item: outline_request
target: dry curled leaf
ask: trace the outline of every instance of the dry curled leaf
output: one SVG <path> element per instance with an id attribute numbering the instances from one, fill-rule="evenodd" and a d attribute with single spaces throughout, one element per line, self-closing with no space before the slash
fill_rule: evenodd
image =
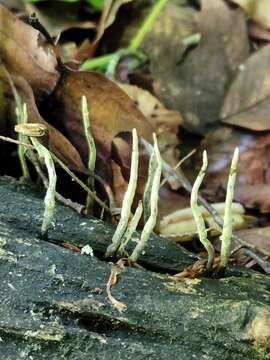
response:
<path id="1" fill-rule="evenodd" d="M 201 12 L 197 12 L 187 7 L 182 7 L 169 3 L 159 17 L 149 35 L 150 41 L 145 45 L 145 49 L 150 58 L 154 78 L 160 82 L 160 98 L 168 108 L 179 110 L 184 120 L 184 126 L 196 133 L 203 133 L 208 130 L 208 124 L 216 122 L 223 102 L 223 98 L 228 86 L 238 67 L 249 54 L 249 49 L 245 16 L 240 9 L 234 10 L 229 8 L 223 0 L 203 0 Z M 198 44 L 187 49 L 183 44 L 183 39 L 195 33 L 201 33 L 201 39 Z M 159 48 L 153 47 L 151 43 L 158 44 Z M 167 41 L 162 41 L 165 32 Z M 163 56 L 159 56 L 161 52 Z"/>
<path id="2" fill-rule="evenodd" d="M 82 125 L 81 110 L 81 99 L 82 95 L 86 96 L 89 107 L 89 113 L 91 125 L 97 148 L 97 157 L 96 170 L 98 174 L 102 175 L 107 182 L 111 184 L 111 169 L 110 162 L 112 141 L 120 133 L 131 132 L 133 128 L 137 129 L 138 135 L 143 137 L 151 141 L 153 129 L 151 125 L 143 115 L 137 108 L 133 101 L 117 85 L 100 74 L 92 72 L 68 72 L 63 78 L 50 98 L 49 102 L 52 110 L 51 118 L 55 120 L 55 124 L 67 137 L 78 150 L 84 162 L 87 163 L 88 155 L 88 149 Z"/>
<path id="3" fill-rule="evenodd" d="M 236 201 L 238 201 L 244 204 L 246 208 L 259 210 L 260 213 L 268 214 L 270 211 L 270 184 L 265 184 L 259 183 L 261 184 L 252 184 L 254 185 L 247 184 L 240 186 L 236 187 L 235 197 Z"/>
<path id="4" fill-rule="evenodd" d="M 178 151 L 179 141 L 178 136 L 179 126 L 183 123 L 182 118 L 178 112 L 176 111 L 166 109 L 162 103 L 148 91 L 142 89 L 134 85 L 122 84 L 118 85 L 131 97 L 138 107 L 138 108 L 144 115 L 152 125 L 158 137 L 158 142 L 160 151 L 162 158 L 172 166 L 175 166 L 179 160 L 179 149 Z"/>
<path id="5" fill-rule="evenodd" d="M 124 4 L 133 1 L 131 0 L 106 0 L 104 6 L 100 21 L 98 25 L 96 37 L 94 42 L 96 43 L 99 41 L 103 34 L 107 27 L 108 28 L 114 22 L 116 15 L 120 7 Z"/>
<path id="6" fill-rule="evenodd" d="M 268 252 L 270 253 L 270 228 L 268 225 L 267 227 L 259 228 L 245 229 L 237 231 L 237 235 L 238 235 L 253 246 L 254 246 L 258 249 L 263 249 Z"/>
<path id="7" fill-rule="evenodd" d="M 40 42 L 41 38 L 39 32 L 31 27 L 31 26 L 16 18 L 4 7 L 0 4 L 0 59 L 5 65 L 8 71 L 14 74 L 19 75 L 25 78 L 31 86 L 35 95 L 39 97 L 39 98 L 52 92 L 59 78 L 59 75 L 56 69 L 57 63 L 55 57 L 51 52 L 49 48 L 42 47 Z"/>
<path id="8" fill-rule="evenodd" d="M 250 37 L 257 40 L 261 40 L 269 42 L 270 40 L 270 29 L 267 29 L 260 25 L 252 21 L 250 21 L 248 25 L 248 29 L 249 35 Z"/>
<path id="9" fill-rule="evenodd" d="M 25 9 L 29 15 L 35 13 L 40 22 L 46 29 L 52 37 L 59 36 L 63 32 L 67 30 L 76 28 L 83 29 L 95 29 L 96 25 L 94 21 L 79 20 L 80 8 L 79 4 L 71 4 L 66 2 L 60 1 L 61 2 L 55 1 L 51 2 L 47 2 L 46 6 L 42 6 L 42 2 L 36 3 L 25 2 Z"/>
<path id="10" fill-rule="evenodd" d="M 240 160 L 238 165 L 236 186 L 235 191 L 235 200 L 241 203 L 246 207 L 256 209 L 264 213 L 270 211 L 270 198 L 268 190 L 270 182 L 269 160 L 270 158 L 270 134 L 264 134 L 252 133 L 239 129 L 222 127 L 208 135 L 203 143 L 203 148 L 207 149 L 209 160 L 209 166 L 206 176 L 204 192 L 211 201 L 224 200 L 226 191 L 227 182 L 232 154 L 235 147 L 239 147 L 240 151 Z"/>
<path id="11" fill-rule="evenodd" d="M 49 131 L 50 146 L 53 152 L 56 155 L 67 164 L 70 168 L 78 171 L 85 172 L 86 170 L 79 154 L 72 144 L 68 141 L 66 137 L 46 121 L 43 119 L 38 110 L 35 101 L 33 93 L 31 88 L 25 79 L 21 77 L 13 75 L 12 78 L 17 91 L 22 100 L 27 106 L 28 118 L 28 122 L 33 123 L 45 124 Z M 10 107 L 9 116 L 10 123 L 9 124 L 9 129 L 13 129 L 14 125 L 16 124 L 15 113 L 15 105 L 13 99 L 13 94 L 10 85 L 6 76 L 0 74 L 0 82 L 4 87 L 4 92 L 6 99 L 11 99 L 9 106 Z"/>
<path id="12" fill-rule="evenodd" d="M 270 107 L 270 78 L 265 74 L 268 74 L 270 70 L 270 45 L 267 45 L 250 56 L 241 66 L 235 79 L 232 83 L 225 98 L 221 113 L 221 117 L 224 123 L 243 127 L 244 128 L 257 131 L 264 131 L 270 129 L 269 113 Z"/>
<path id="13" fill-rule="evenodd" d="M 266 28 L 270 28 L 270 4 L 269 0 L 232 0 L 235 4 L 239 5 L 247 14 L 250 18 L 259 24 L 265 27 Z"/>
<path id="14" fill-rule="evenodd" d="M 128 182 L 124 179 L 121 169 L 121 168 L 116 162 L 112 160 L 112 168 L 113 186 L 112 184 L 114 191 L 115 203 L 116 207 L 121 208 L 123 202 L 124 196 L 128 186 Z"/>

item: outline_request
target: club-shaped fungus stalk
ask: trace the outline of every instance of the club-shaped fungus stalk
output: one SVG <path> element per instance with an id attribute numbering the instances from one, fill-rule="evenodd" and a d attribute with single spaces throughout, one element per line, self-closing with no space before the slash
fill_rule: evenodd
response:
<path id="1" fill-rule="evenodd" d="M 30 179 L 29 171 L 28 168 L 26 160 L 25 153 L 26 150 L 24 146 L 20 145 L 18 145 L 18 153 L 19 161 L 21 166 L 23 177 L 26 179 Z M 25 102 L 22 106 L 21 103 L 18 107 L 18 104 L 15 111 L 17 120 L 17 124 L 23 124 L 27 122 L 27 110 Z M 26 136 L 21 134 L 18 134 L 18 141 L 24 143 L 28 141 Z"/>
<path id="2" fill-rule="evenodd" d="M 144 219 L 144 223 L 146 223 L 151 213 L 151 197 L 153 182 L 154 177 L 157 166 L 157 157 L 154 148 L 150 157 L 148 169 L 148 176 L 147 181 L 144 192 L 143 199 L 143 205 Z"/>
<path id="3" fill-rule="evenodd" d="M 21 98 L 18 93 L 12 78 L 8 71 L 7 71 L 5 67 L 3 67 L 5 73 L 10 85 L 14 98 L 16 106 L 15 111 L 16 118 L 17 122 L 17 124 L 23 124 L 27 122 L 27 111 L 26 104 L 22 102 Z M 28 179 L 30 179 L 30 176 L 26 160 L 26 156 L 25 155 L 26 149 L 23 145 L 19 144 L 18 147 L 18 156 L 20 164 L 22 170 L 23 178 Z M 18 137 L 19 143 L 26 143 L 28 142 L 28 138 L 22 134 L 18 134 Z"/>
<path id="4" fill-rule="evenodd" d="M 125 232 L 118 250 L 119 255 L 120 254 L 124 254 L 126 245 L 127 245 L 135 231 L 141 218 L 143 210 L 143 206 L 141 201 L 140 201 L 134 214 L 127 227 L 126 232 Z"/>
<path id="5" fill-rule="evenodd" d="M 88 107 L 87 100 L 85 96 L 82 96 L 81 102 L 82 112 L 83 126 L 86 139 L 88 147 L 89 158 L 88 159 L 88 168 L 90 175 L 93 175 L 95 169 L 96 161 L 96 149 L 94 137 L 93 137 L 91 128 L 90 123 L 89 112 Z M 86 213 L 89 214 L 92 212 L 93 208 L 93 202 L 94 204 L 93 198 L 88 193 L 86 203 Z M 87 184 L 92 191 L 94 191 L 94 178 L 93 176 L 89 176 Z"/>
<path id="6" fill-rule="evenodd" d="M 47 169 L 49 182 L 46 194 L 44 200 L 45 207 L 41 229 L 41 237 L 47 237 L 48 229 L 52 221 L 54 213 L 55 207 L 55 203 L 56 181 L 57 179 L 55 170 L 54 163 L 49 150 L 41 143 L 42 139 L 47 136 L 48 131 L 45 125 L 39 124 L 28 124 L 19 124 L 15 126 L 15 131 L 21 134 L 29 137 L 38 154 L 40 161 L 44 161 Z"/>
<path id="7" fill-rule="evenodd" d="M 240 149 L 236 148 L 232 160 L 231 165 L 230 172 L 227 185 L 227 190 L 225 203 L 224 222 L 222 233 L 220 237 L 221 243 L 220 264 L 219 266 L 221 270 L 226 268 L 230 256 L 231 250 L 232 231 L 233 227 L 233 219 L 232 204 L 234 195 L 234 191 L 237 173 L 237 167 L 239 159 L 239 150 Z"/>
<path id="8" fill-rule="evenodd" d="M 120 218 L 118 225 L 112 239 L 112 244 L 108 246 L 106 253 L 106 257 L 112 256 L 117 250 L 122 240 L 122 238 L 127 228 L 127 227 L 131 212 L 131 208 L 134 198 L 137 185 L 138 171 L 139 155 L 138 142 L 138 138 L 136 129 L 133 129 L 132 132 L 133 143 L 132 144 L 132 153 L 131 164 L 130 177 L 128 185 L 126 192 L 124 196 Z"/>
<path id="9" fill-rule="evenodd" d="M 157 219 L 158 207 L 159 192 L 161 175 L 162 171 L 162 162 L 157 142 L 156 136 L 154 133 L 154 150 L 157 162 L 157 165 L 153 179 L 151 195 L 150 200 L 150 216 L 145 224 L 143 229 L 141 233 L 140 239 L 138 243 L 131 254 L 130 259 L 133 263 L 136 263 L 138 258 L 142 251 L 146 246 L 148 242 L 150 236 L 156 224 Z"/>
<path id="10" fill-rule="evenodd" d="M 208 257 L 206 268 L 209 271 L 212 267 L 214 256 L 214 248 L 210 241 L 209 241 L 207 236 L 207 232 L 201 210 L 198 204 L 198 192 L 204 178 L 208 163 L 206 150 L 203 153 L 203 163 L 198 175 L 194 183 L 191 194 L 191 200 L 190 202 L 193 215 L 197 228 L 200 242 L 201 242 L 207 251 Z"/>

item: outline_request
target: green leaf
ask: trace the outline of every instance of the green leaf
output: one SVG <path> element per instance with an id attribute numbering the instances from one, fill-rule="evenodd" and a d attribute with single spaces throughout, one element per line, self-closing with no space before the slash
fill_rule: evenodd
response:
<path id="1" fill-rule="evenodd" d="M 103 9 L 105 0 L 88 0 L 88 3 L 92 6 L 98 10 L 102 11 Z"/>
<path id="2" fill-rule="evenodd" d="M 104 7 L 104 4 L 105 0 L 87 0 L 87 3 L 91 6 L 100 11 L 102 11 Z M 67 3 L 75 3 L 81 1 L 79 0 L 60 0 Z M 23 0 L 27 3 L 28 2 L 36 3 L 44 1 L 45 0 Z"/>

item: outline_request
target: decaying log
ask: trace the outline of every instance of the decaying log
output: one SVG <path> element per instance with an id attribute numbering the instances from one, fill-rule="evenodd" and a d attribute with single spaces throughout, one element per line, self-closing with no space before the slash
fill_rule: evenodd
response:
<path id="1" fill-rule="evenodd" d="M 127 306 L 127 310 L 120 314 L 107 299 L 106 285 L 111 269 L 111 264 L 101 259 L 113 233 L 115 227 L 97 220 L 83 218 L 68 208 L 58 205 L 54 227 L 49 232 L 49 242 L 39 239 L 38 234 L 43 214 L 43 201 L 40 193 L 9 178 L 3 176 L 0 180 L 0 273 L 1 277 L 0 298 L 0 349 L 1 359 L 9 360 L 22 359 L 83 359 L 137 360 L 146 359 L 177 359 L 181 360 L 204 359 L 240 360 L 245 359 L 264 360 L 270 358 L 270 278 L 260 274 L 243 270 L 231 271 L 230 275 L 222 279 L 187 279 L 175 284 L 166 273 L 182 270 L 193 261 L 174 244 L 157 236 L 153 236 L 140 262 L 146 269 L 125 268 L 118 282 L 112 289 L 113 295 Z M 81 247 L 88 244 L 93 248 L 95 256 L 84 255 L 62 247 L 63 243 L 69 243 Z"/>

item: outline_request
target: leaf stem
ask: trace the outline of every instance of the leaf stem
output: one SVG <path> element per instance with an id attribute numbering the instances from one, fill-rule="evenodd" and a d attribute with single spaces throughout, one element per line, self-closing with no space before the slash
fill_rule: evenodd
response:
<path id="1" fill-rule="evenodd" d="M 156 19 L 168 1 L 169 0 L 159 0 L 157 1 L 156 1 L 147 17 L 146 18 L 139 30 L 135 36 L 131 41 L 129 46 L 128 47 L 129 50 L 137 50 L 141 45 L 147 33 L 148 33 Z"/>
<path id="2" fill-rule="evenodd" d="M 145 37 L 151 28 L 154 22 L 168 1 L 169 0 L 157 0 L 150 10 L 150 12 L 137 32 L 126 49 L 121 49 L 113 53 L 87 60 L 82 64 L 81 69 L 82 70 L 88 71 L 100 68 L 106 69 L 110 62 L 115 68 L 115 62 L 118 62 L 123 56 L 127 56 L 131 55 L 140 56 L 140 53 L 138 53 L 138 49 L 139 49 Z M 142 61 L 145 61 L 145 57 L 141 57 Z"/>

